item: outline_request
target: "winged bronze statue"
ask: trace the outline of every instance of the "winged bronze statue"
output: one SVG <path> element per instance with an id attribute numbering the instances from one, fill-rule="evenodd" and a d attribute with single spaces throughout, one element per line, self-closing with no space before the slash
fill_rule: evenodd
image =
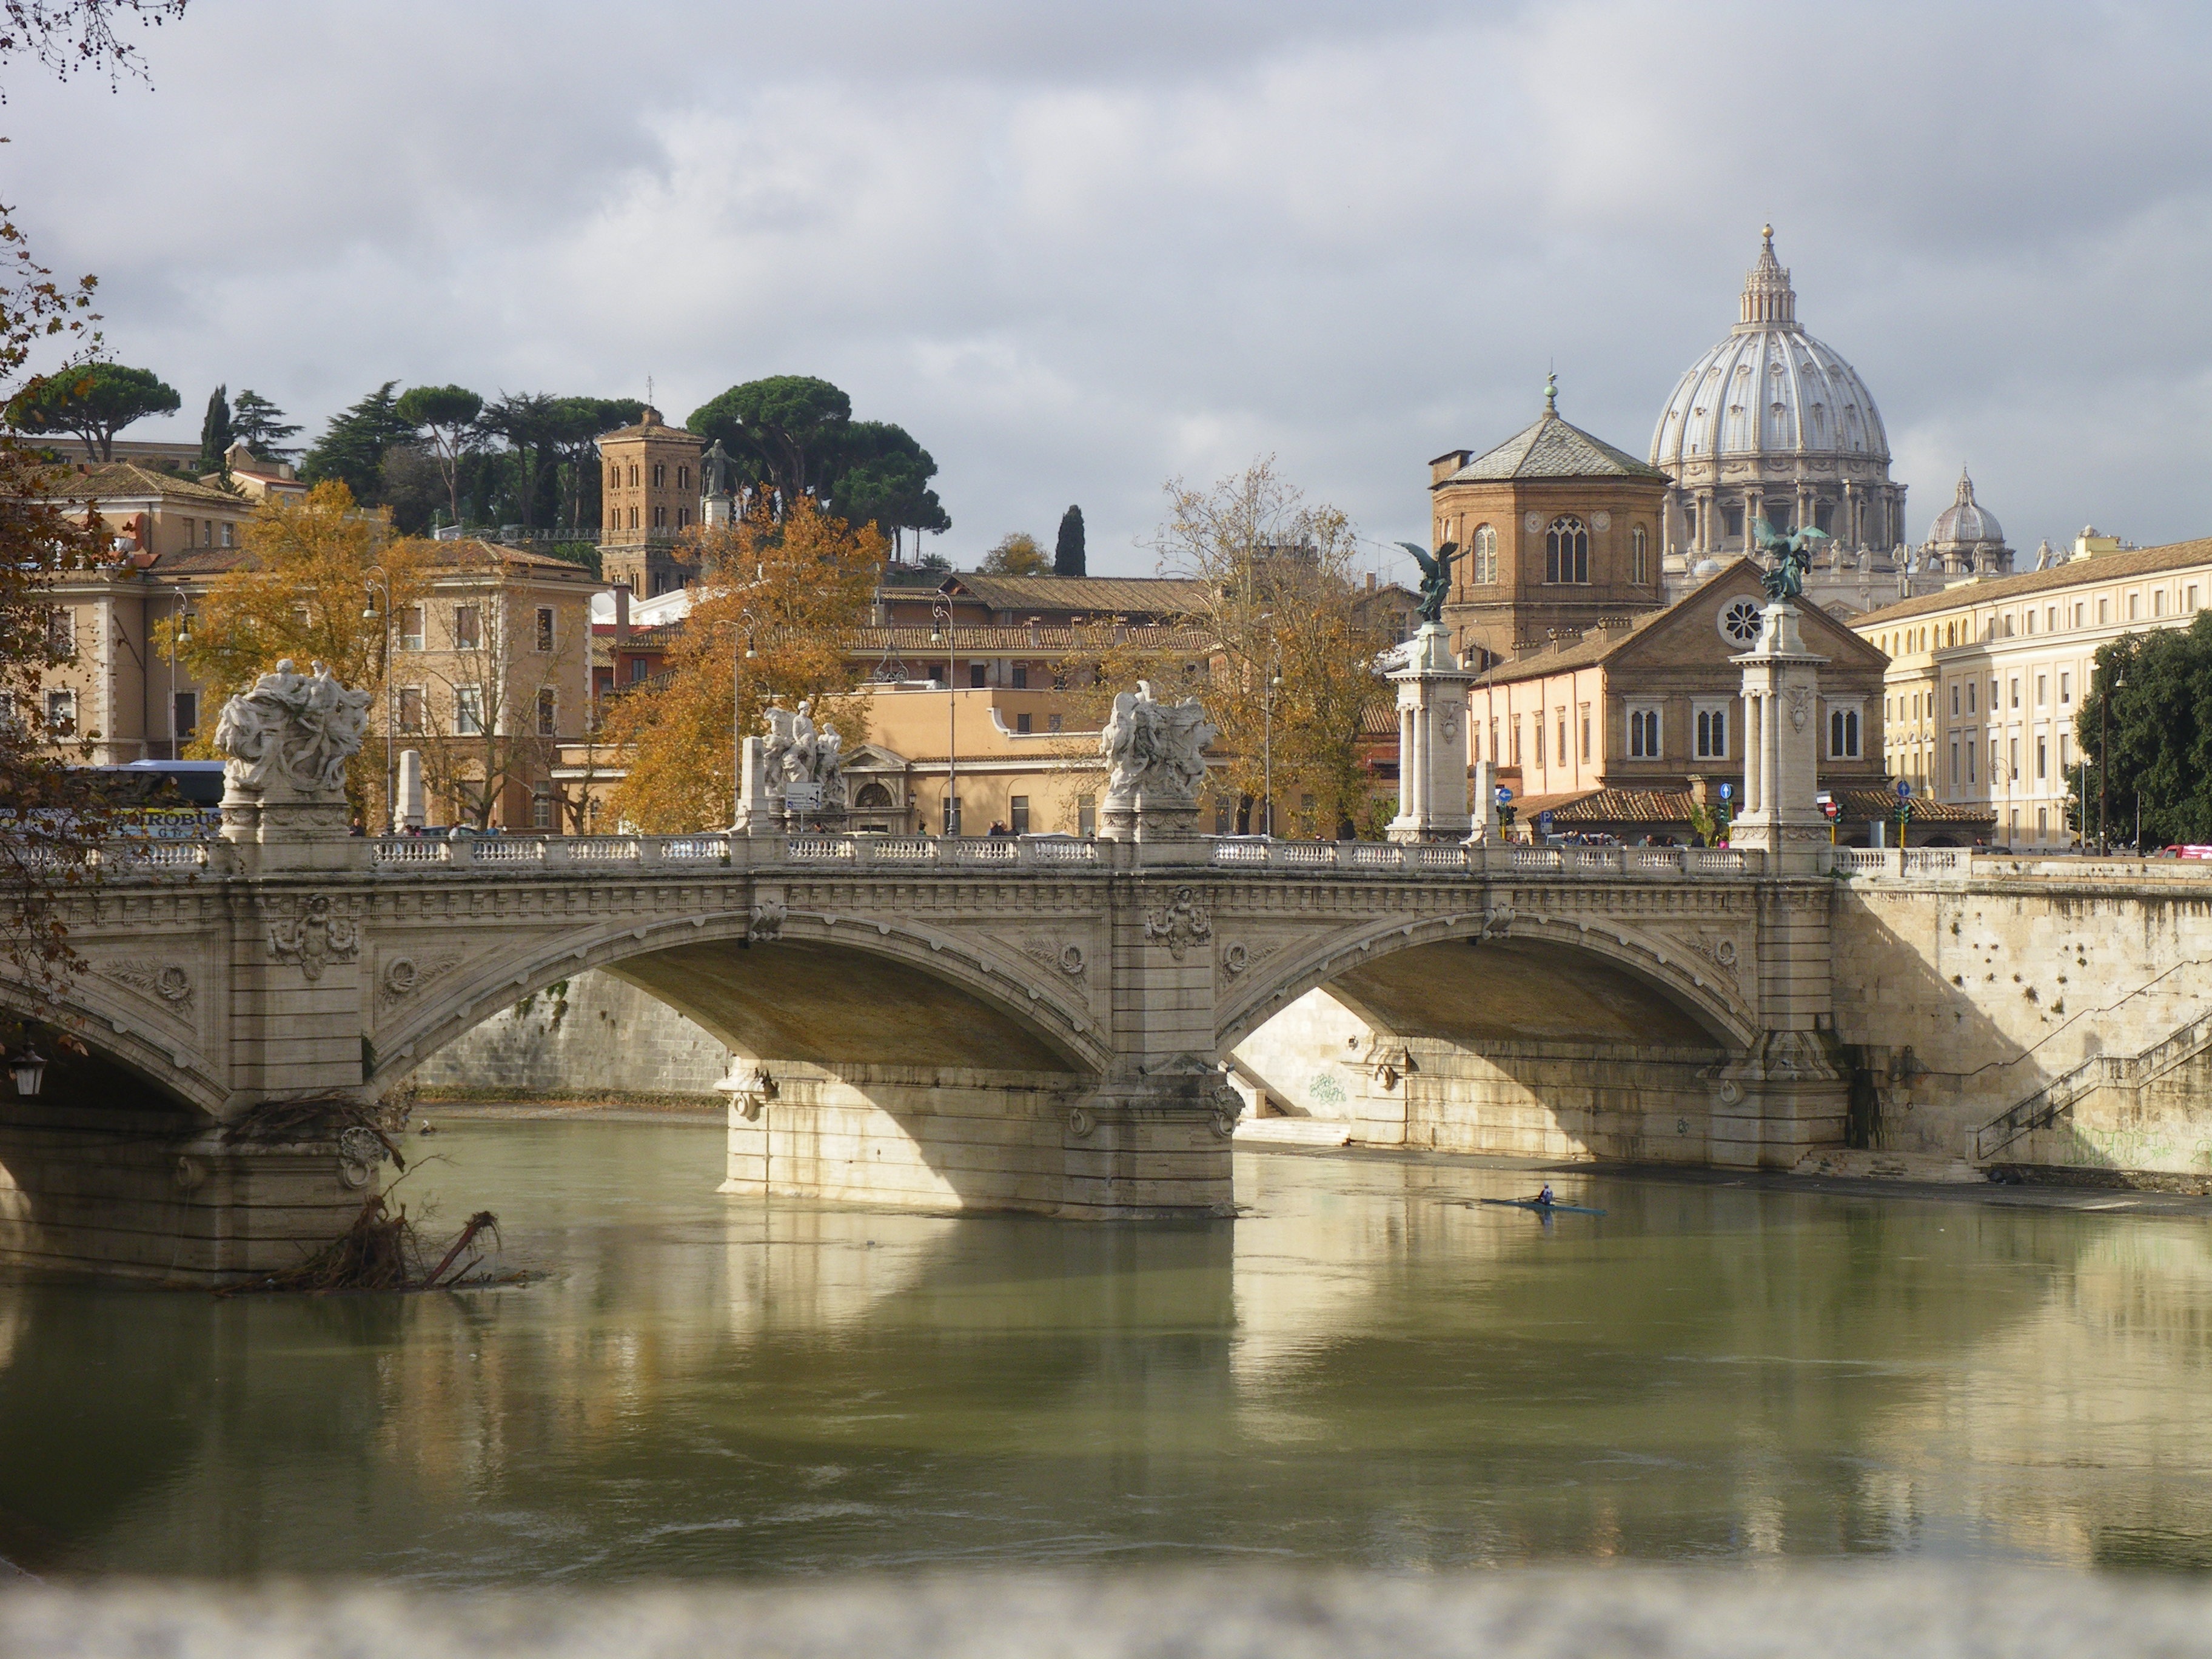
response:
<path id="1" fill-rule="evenodd" d="M 1809 526 L 1784 536 L 1777 532 L 1768 520 L 1761 515 L 1753 524 L 1754 544 L 1773 562 L 1760 580 L 1771 601 L 1794 600 L 1802 595 L 1804 577 L 1810 568 L 1814 544 L 1831 539 L 1827 532 Z"/>
<path id="2" fill-rule="evenodd" d="M 1461 555 L 1457 544 L 1449 541 L 1441 545 L 1433 556 L 1416 544 L 1402 542 L 1398 544 L 1412 555 L 1422 572 L 1419 614 L 1424 623 L 1441 623 L 1441 611 L 1450 589 L 1450 565 Z"/>

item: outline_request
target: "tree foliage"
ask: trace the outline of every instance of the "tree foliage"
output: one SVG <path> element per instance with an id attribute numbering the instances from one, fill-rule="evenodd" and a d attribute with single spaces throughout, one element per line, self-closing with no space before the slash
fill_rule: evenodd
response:
<path id="1" fill-rule="evenodd" d="M 1083 577 L 1087 574 L 1085 522 L 1079 506 L 1071 505 L 1063 515 L 1058 529 L 1053 562 L 1053 573 L 1060 576 Z"/>
<path id="2" fill-rule="evenodd" d="M 720 439 L 738 465 L 738 482 L 754 489 L 775 492 L 787 504 L 805 495 L 853 525 L 869 523 L 894 534 L 906 529 L 939 533 L 950 528 L 950 520 L 928 483 L 938 469 L 928 452 L 896 423 L 852 420 L 849 396 L 830 382 L 807 376 L 775 376 L 732 386 L 691 413 L 686 426 L 709 443 Z"/>
<path id="3" fill-rule="evenodd" d="M 2076 716 L 2076 738 L 2086 763 L 2076 770 L 2075 815 L 2087 836 L 2096 836 L 2099 822 L 2099 761 L 2104 753 L 2104 702 L 2109 690 L 2109 821 L 2112 841 L 2134 841 L 2139 806 L 2144 845 L 2212 844 L 2212 611 L 2201 612 L 2190 627 L 2129 635 L 2098 649 L 2091 684 Z"/>
<path id="4" fill-rule="evenodd" d="M 1277 833 L 1333 834 L 1341 820 L 1367 818 L 1369 795 L 1357 748 L 1363 710 L 1389 690 L 1373 665 L 1389 641 L 1361 600 L 1352 562 L 1358 539 L 1348 517 L 1334 507 L 1312 503 L 1278 474 L 1271 457 L 1201 489 L 1175 479 L 1166 486 L 1170 514 L 1152 538 L 1166 573 L 1194 580 L 1201 596 L 1185 620 L 1211 641 L 1211 672 L 1200 693 L 1220 733 L 1212 752 L 1228 759 L 1220 778 L 1241 797 L 1261 798 L 1264 775 L 1272 770 Z"/>
<path id="5" fill-rule="evenodd" d="M 61 81 L 79 71 L 106 74 L 112 87 L 125 74 L 144 78 L 144 71 L 134 46 L 115 33 L 118 21 L 131 18 L 142 27 L 154 27 L 184 15 L 187 0 L 0 0 L 0 59 L 28 53 Z"/>
<path id="6" fill-rule="evenodd" d="M 283 410 L 250 389 L 242 389 L 230 406 L 230 422 L 235 441 L 243 442 L 255 456 L 275 463 L 291 459 L 297 451 L 284 446 L 284 441 L 296 435 L 301 429 L 298 424 L 287 422 Z"/>
<path id="7" fill-rule="evenodd" d="M 343 483 L 354 501 L 365 506 L 380 501 L 380 483 L 386 453 L 395 445 L 413 441 L 416 428 L 398 413 L 395 382 L 389 380 L 330 421 L 323 434 L 307 451 L 301 466 L 301 477 L 312 483 L 333 482 Z"/>
<path id="8" fill-rule="evenodd" d="M 1020 576 L 1050 574 L 1054 569 L 1036 538 L 1024 532 L 1011 532 L 992 548 L 979 566 L 980 574 Z"/>
<path id="9" fill-rule="evenodd" d="M 773 700 L 789 708 L 809 698 L 852 745 L 865 738 L 866 710 L 849 698 L 824 712 L 819 700 L 857 686 L 860 671 L 846 659 L 845 640 L 867 617 L 886 543 L 872 526 L 855 530 L 801 496 L 778 519 L 769 502 L 758 500 L 736 521 L 701 532 L 693 544 L 702 568 L 695 600 L 662 678 L 614 698 L 604 723 L 608 743 L 631 750 L 629 769 L 611 803 L 619 817 L 650 833 L 678 833 L 730 822 L 735 799 L 735 738 L 762 732 L 762 710 Z"/>
<path id="10" fill-rule="evenodd" d="M 227 471 L 226 455 L 234 441 L 231 410 L 226 398 L 227 387 L 219 385 L 210 395 L 203 422 L 198 470 L 203 475 Z"/>
<path id="11" fill-rule="evenodd" d="M 385 514 L 359 508 L 343 483 L 332 479 L 314 484 L 302 501 L 270 498 L 244 526 L 242 563 L 216 577 L 193 605 L 185 638 L 179 640 L 174 621 L 156 629 L 156 645 L 176 654 L 216 702 L 245 690 L 285 657 L 301 665 L 320 659 L 345 685 L 374 689 L 381 701 L 387 686 L 386 584 L 396 611 L 421 602 L 426 592 L 434 544 L 393 535 Z M 349 798 L 366 820 L 381 820 L 383 758 L 365 750 L 349 771 Z"/>
<path id="12" fill-rule="evenodd" d="M 179 394 L 150 371 L 109 362 L 93 362 L 64 368 L 33 380 L 8 402 L 7 422 L 19 430 L 33 434 L 70 433 L 84 442 L 88 455 L 103 461 L 112 460 L 113 435 L 126 425 L 149 415 L 175 412 L 181 406 Z"/>
<path id="13" fill-rule="evenodd" d="M 395 407 L 398 416 L 428 439 L 446 483 L 452 523 L 460 522 L 458 478 L 459 460 L 463 453 L 477 441 L 480 433 L 477 423 L 484 402 L 479 394 L 456 385 L 412 387 L 399 398 Z"/>

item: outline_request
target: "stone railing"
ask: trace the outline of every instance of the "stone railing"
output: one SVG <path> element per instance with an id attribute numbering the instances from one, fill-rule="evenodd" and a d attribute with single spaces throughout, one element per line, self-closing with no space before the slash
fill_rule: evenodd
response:
<path id="1" fill-rule="evenodd" d="M 1508 843 L 1397 844 L 1349 842 L 1289 842 L 1256 840 L 1214 842 L 1210 860 L 1217 867 L 1416 872 L 1454 872 L 1480 874 L 1600 874 L 1657 877 L 1757 874 L 1763 869 L 1764 854 L 1747 850 L 1623 847 L 1537 847 Z"/>
<path id="2" fill-rule="evenodd" d="M 2166 883 L 2212 884 L 2212 860 L 2115 859 L 2080 856 L 2039 858 L 1997 855 L 1968 848 L 1835 848 L 1827 854 L 1827 867 L 1838 877 L 1887 878 L 1954 884 L 1995 879 L 2055 882 Z"/>

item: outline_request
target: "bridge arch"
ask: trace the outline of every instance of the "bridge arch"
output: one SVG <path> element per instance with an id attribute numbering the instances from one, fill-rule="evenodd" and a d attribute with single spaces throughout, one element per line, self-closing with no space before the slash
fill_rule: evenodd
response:
<path id="1" fill-rule="evenodd" d="M 232 1093 L 228 1083 L 194 1044 L 162 1033 L 119 995 L 105 990 L 100 981 L 82 975 L 70 982 L 58 1000 L 35 994 L 16 981 L 0 979 L 0 1008 L 15 1018 L 67 1032 L 88 1049 L 98 1062 L 118 1069 L 133 1082 L 151 1089 L 161 1098 L 210 1123 L 219 1118 Z"/>
<path id="2" fill-rule="evenodd" d="M 751 1058 L 819 1064 L 933 1065 L 1103 1076 L 1111 1063 L 1109 1036 L 1089 1009 L 1047 981 L 1039 967 L 969 937 L 938 933 L 906 917 L 793 910 L 764 930 L 750 906 L 550 934 L 526 952 L 484 957 L 379 1026 L 369 1084 L 385 1087 L 499 1011 L 580 972 L 597 968 L 637 986 L 702 1027 L 735 1052 Z M 387 962 L 368 994 L 385 997 L 395 989 Z"/>
<path id="3" fill-rule="evenodd" d="M 1490 910 L 1380 923 L 1316 941 L 1280 963 L 1263 963 L 1252 971 L 1255 981 L 1223 997 L 1217 1030 L 1217 1048 L 1226 1053 L 1310 990 L 1326 987 L 1400 1036 L 1524 1037 L 1533 1036 L 1643 1041 L 1656 1030 L 1685 1042 L 1743 1052 L 1758 1041 L 1759 1021 L 1736 975 L 1755 974 L 1755 964 L 1711 962 L 1668 939 L 1626 924 Z M 1486 994 L 1498 1000 L 1486 1015 L 1471 1000 Z"/>

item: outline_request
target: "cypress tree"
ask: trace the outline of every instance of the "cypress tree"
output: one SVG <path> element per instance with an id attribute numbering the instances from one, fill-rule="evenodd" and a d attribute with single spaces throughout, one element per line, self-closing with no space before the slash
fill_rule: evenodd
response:
<path id="1" fill-rule="evenodd" d="M 218 386 L 210 397 L 203 424 L 198 471 L 203 475 L 223 472 L 227 467 L 226 454 L 233 441 L 231 412 L 227 398 L 227 386 Z"/>
<path id="2" fill-rule="evenodd" d="M 1056 540 L 1053 570 L 1056 575 L 1080 577 L 1086 575 L 1084 519 L 1079 506 L 1071 505 L 1060 520 Z"/>

